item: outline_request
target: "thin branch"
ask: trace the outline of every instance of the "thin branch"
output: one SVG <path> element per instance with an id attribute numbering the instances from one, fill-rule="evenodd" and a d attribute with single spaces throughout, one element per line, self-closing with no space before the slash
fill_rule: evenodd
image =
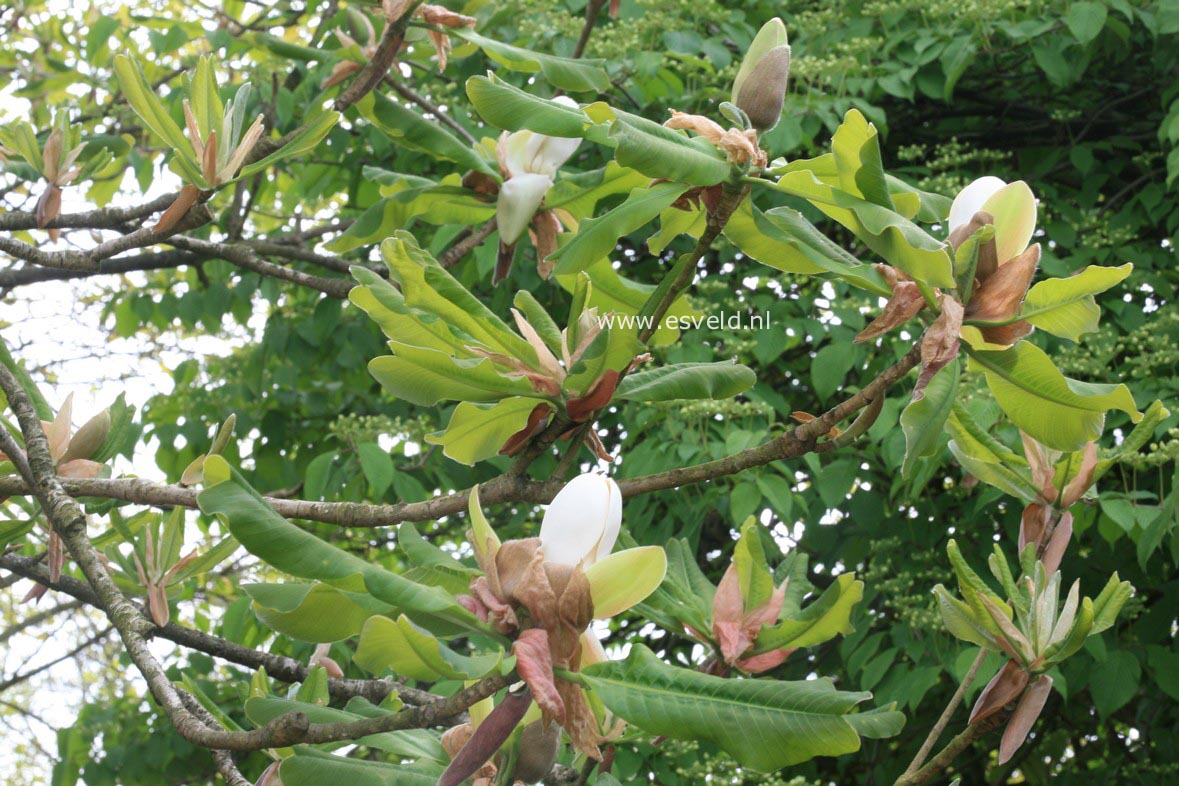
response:
<path id="1" fill-rule="evenodd" d="M 47 439 L 31 400 L 10 371 L 0 365 L 0 383 L 23 434 L 36 495 L 53 530 L 58 533 L 98 597 L 99 605 L 120 635 L 126 651 L 175 729 L 188 741 L 207 748 L 240 751 L 349 740 L 387 731 L 431 727 L 464 711 L 473 704 L 498 692 L 516 679 L 516 674 L 492 675 L 452 695 L 390 715 L 345 722 L 312 724 L 303 713 L 293 712 L 276 717 L 262 727 L 248 732 L 232 732 L 210 727 L 185 707 L 179 692 L 148 647 L 144 634 L 152 624 L 124 597 L 102 563 L 87 534 L 85 514 L 75 500 L 66 494 L 56 477 Z M 0 448 L 11 454 L 20 451 L 10 433 L 0 428 Z"/>
<path id="2" fill-rule="evenodd" d="M 472 146 L 477 145 L 477 140 L 472 134 L 445 111 L 413 89 L 399 80 L 394 78 L 391 74 L 386 74 L 384 82 L 403 98 L 421 107 L 424 111 L 433 116 L 453 130 Z"/>
<path id="3" fill-rule="evenodd" d="M 961 703 L 987 655 L 987 651 L 980 647 L 979 652 L 952 697 L 916 755 L 901 777 L 903 779 L 912 775 L 919 770 L 943 733 L 957 708 Z"/>
<path id="4" fill-rule="evenodd" d="M 263 275 L 310 288 L 338 299 L 345 299 L 352 288 L 352 284 L 349 280 L 322 277 L 287 268 L 264 260 L 249 246 L 240 244 L 219 243 L 183 236 L 176 236 L 169 240 L 171 244 L 181 249 L 196 253 L 206 258 L 222 259 L 240 268 Z"/>
<path id="5" fill-rule="evenodd" d="M 588 0 L 586 7 L 585 17 L 585 21 L 581 32 L 572 55 L 573 59 L 579 59 L 583 55 L 601 10 L 606 4 L 606 0 Z"/>
<path id="6" fill-rule="evenodd" d="M 413 14 L 413 8 L 406 10 L 401 18 L 385 26 L 378 44 L 369 61 L 336 99 L 334 106 L 336 110 L 342 112 L 350 107 L 374 89 L 386 76 L 404 40 L 405 30 Z"/>
<path id="7" fill-rule="evenodd" d="M 895 782 L 893 786 L 924 786 L 943 771 L 964 751 L 976 740 L 1005 723 L 1010 714 L 1006 709 L 967 727 L 967 728 L 956 736 L 935 756 L 924 766 L 915 773 L 904 775 Z"/>
<path id="8" fill-rule="evenodd" d="M 454 266 L 469 252 L 477 247 L 497 229 L 497 219 L 492 218 L 445 250 L 438 258 L 439 264 L 444 268 L 449 268 Z"/>
<path id="9" fill-rule="evenodd" d="M 102 631 L 87 639 L 68 652 L 55 659 L 30 670 L 13 676 L 0 682 L 0 694 L 12 687 L 28 680 L 50 669 L 60 663 L 76 656 L 94 644 L 107 637 L 113 629 L 113 626 L 108 626 Z"/>
<path id="10" fill-rule="evenodd" d="M 0 645 L 4 645 L 13 637 L 28 629 L 51 619 L 61 613 L 71 611 L 84 605 L 79 601 L 70 601 L 45 609 L 41 610 L 18 622 L 0 634 Z M 35 560 L 29 561 L 39 565 Z"/>

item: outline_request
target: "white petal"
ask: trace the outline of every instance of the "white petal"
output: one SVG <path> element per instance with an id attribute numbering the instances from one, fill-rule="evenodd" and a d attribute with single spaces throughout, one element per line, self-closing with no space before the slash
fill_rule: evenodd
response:
<path id="1" fill-rule="evenodd" d="M 514 176 L 504 183 L 497 198 L 497 224 L 501 239 L 506 244 L 512 244 L 522 235 L 552 184 L 552 179 L 547 176 L 538 174 L 523 173 Z"/>
<path id="2" fill-rule="evenodd" d="M 500 142 L 501 159 L 509 177 L 514 177 L 530 171 L 528 165 L 532 152 L 529 148 L 531 142 L 536 135 L 532 132 L 527 130 L 520 130 L 507 135 Z"/>
<path id="3" fill-rule="evenodd" d="M 542 135 L 536 135 L 536 143 L 530 146 L 533 152 L 528 165 L 531 172 L 554 176 L 559 168 L 571 157 L 581 143 L 581 139 L 575 138 L 549 137 Z"/>
<path id="4" fill-rule="evenodd" d="M 953 201 L 948 218 L 949 232 L 968 223 L 975 213 L 982 209 L 983 204 L 996 192 L 1008 184 L 1000 178 L 992 176 L 985 176 L 975 180 L 958 193 Z"/>
<path id="5" fill-rule="evenodd" d="M 557 495 L 546 511 L 542 523 L 540 537 L 546 561 L 562 564 L 590 566 L 612 550 L 617 538 L 621 523 L 621 494 L 616 482 L 602 475 L 590 473 L 581 475 L 569 482 Z"/>

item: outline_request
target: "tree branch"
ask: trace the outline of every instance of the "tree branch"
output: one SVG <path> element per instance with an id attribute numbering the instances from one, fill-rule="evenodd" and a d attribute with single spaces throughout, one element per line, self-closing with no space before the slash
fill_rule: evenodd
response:
<path id="1" fill-rule="evenodd" d="M 957 708 L 960 705 L 986 657 L 987 651 L 981 648 L 961 682 L 916 755 L 901 777 L 903 779 L 912 775 L 919 770 L 943 733 Z"/>

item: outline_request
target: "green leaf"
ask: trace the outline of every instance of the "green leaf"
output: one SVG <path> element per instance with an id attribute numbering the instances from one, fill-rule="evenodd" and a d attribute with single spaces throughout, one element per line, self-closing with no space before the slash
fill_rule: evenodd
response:
<path id="1" fill-rule="evenodd" d="M 428 185 L 411 185 L 407 179 L 398 184 L 402 187 L 391 194 L 382 189 L 387 195 L 366 209 L 347 230 L 325 245 L 328 250 L 337 253 L 345 253 L 359 247 L 381 241 L 393 235 L 396 230 L 408 229 L 415 219 L 438 225 L 447 224 L 476 224 L 490 219 L 495 213 L 494 205 L 481 199 L 473 192 L 458 185 L 459 176 L 448 176 L 441 184 L 427 181 Z"/>
<path id="2" fill-rule="evenodd" d="M 1087 44 L 1097 37 L 1105 25 L 1108 14 L 1108 9 L 1105 3 L 1085 0 L 1071 3 L 1069 9 L 1064 18 L 1065 24 L 1080 44 Z"/>
<path id="3" fill-rule="evenodd" d="M 464 464 L 471 465 L 497 455 L 509 437 L 524 428 L 532 411 L 539 403 L 533 398 L 513 397 L 504 399 L 493 405 L 462 402 L 456 407 L 444 432 L 427 435 L 425 439 L 428 443 L 442 445 L 445 456 Z"/>
<path id="4" fill-rule="evenodd" d="M 431 682 L 441 679 L 478 679 L 496 669 L 503 660 L 503 651 L 470 657 L 458 654 L 444 645 L 433 635 L 417 627 L 402 614 L 396 621 L 384 616 L 372 616 L 363 626 L 353 662 L 376 676 L 390 668 L 397 676 L 423 681 Z"/>
<path id="5" fill-rule="evenodd" d="M 211 485 L 198 494 L 197 500 L 204 514 L 219 516 L 243 547 L 273 567 L 298 577 L 346 585 L 349 590 L 357 590 L 357 575 L 363 580 L 363 586 L 378 600 L 415 616 L 422 622 L 441 632 L 459 629 L 487 632 L 487 628 L 443 590 L 416 584 L 369 561 L 337 548 L 298 527 L 277 514 L 221 456 L 209 456 L 205 463 L 205 480 Z"/>
<path id="6" fill-rule="evenodd" d="M 1113 626 L 1121 609 L 1133 594 L 1133 588 L 1128 581 L 1121 581 L 1116 571 L 1093 603 L 1094 618 L 1093 625 L 1089 635 L 1099 634 Z"/>
<path id="7" fill-rule="evenodd" d="M 392 482 L 394 473 L 394 467 L 391 455 L 375 443 L 365 442 L 357 445 L 357 452 L 362 471 L 369 483 L 373 497 L 378 499 L 384 496 Z"/>
<path id="8" fill-rule="evenodd" d="M 766 652 L 774 649 L 810 647 L 827 641 L 838 635 L 846 635 L 854 631 L 850 616 L 856 605 L 863 599 L 864 583 L 856 579 L 854 573 L 844 573 L 837 577 L 816 601 L 773 626 L 763 626 L 755 646 L 757 652 Z"/>
<path id="9" fill-rule="evenodd" d="M 1117 409 L 1128 413 L 1134 423 L 1142 419 L 1142 413 L 1137 410 L 1131 393 L 1125 385 L 1087 383 L 1065 377 L 1043 351 L 1028 341 L 1022 341 L 1007 349 L 999 351 L 967 350 L 972 362 L 984 372 L 989 386 L 999 404 L 1017 426 L 1043 444 L 1056 450 L 1075 451 L 1100 437 L 1104 426 L 1106 410 Z"/>
<path id="10" fill-rule="evenodd" d="M 620 194 L 628 194 L 636 189 L 648 187 L 651 179 L 634 170 L 621 166 L 615 161 L 609 161 L 604 168 L 572 175 L 563 174 L 545 197 L 545 206 L 549 209 L 563 209 L 579 224 L 583 220 L 593 216 L 597 204 L 603 199 Z"/>
<path id="11" fill-rule="evenodd" d="M 830 274 L 860 288 L 886 296 L 891 295 L 891 290 L 873 266 L 863 264 L 825 236 L 798 211 L 787 207 L 774 208 L 764 213 L 754 206 L 751 200 L 745 200 L 734 213 L 724 228 L 724 235 L 743 253 L 761 263 L 784 272 L 814 275 Z"/>
<path id="12" fill-rule="evenodd" d="M 267 169 L 282 160 L 306 154 L 315 148 L 340 119 L 340 113 L 333 111 L 320 111 L 311 117 L 296 130 L 293 135 L 283 146 L 261 159 L 242 168 L 234 180 L 243 178 Z"/>
<path id="13" fill-rule="evenodd" d="M 575 235 L 548 258 L 556 265 L 554 272 L 558 275 L 567 275 L 580 272 L 614 251 L 619 239 L 642 227 L 651 221 L 683 194 L 689 187 L 679 183 L 670 182 L 634 189 L 623 203 L 601 216 L 581 222 Z"/>
<path id="14" fill-rule="evenodd" d="M 990 632 L 976 617 L 970 606 L 954 597 L 942 584 L 937 584 L 934 589 L 942 619 L 948 631 L 958 639 L 972 643 L 989 650 L 997 650 L 998 647 Z"/>
<path id="15" fill-rule="evenodd" d="M 391 612 L 392 607 L 375 599 L 366 593 L 344 591 L 320 582 L 310 583 L 259 584 L 242 584 L 241 589 L 252 598 L 255 613 L 259 620 L 275 631 L 302 641 L 320 643 L 339 641 L 357 634 L 370 616 Z"/>
<path id="16" fill-rule="evenodd" d="M 120 55 L 115 58 L 114 69 L 119 81 L 119 86 L 131 107 L 150 130 L 169 147 L 174 151 L 174 158 L 188 182 L 198 185 L 205 185 L 200 166 L 194 159 L 192 146 L 153 91 L 137 61 L 126 55 Z"/>
<path id="17" fill-rule="evenodd" d="M 192 112 L 203 139 L 208 140 L 210 131 L 215 130 L 220 136 L 222 131 L 222 105 L 217 89 L 217 82 L 212 66 L 212 59 L 208 56 L 203 56 L 198 59 L 197 65 L 192 74 L 188 90 Z"/>
<path id="18" fill-rule="evenodd" d="M 447 32 L 477 45 L 494 61 L 513 71 L 528 73 L 540 72 L 549 83 L 564 90 L 583 92 L 587 91 L 604 92 L 611 88 L 610 80 L 604 68 L 605 61 L 600 59 L 581 58 L 576 60 L 528 50 L 485 37 L 468 28 L 455 28 Z"/>
<path id="19" fill-rule="evenodd" d="M 840 343 L 830 343 L 817 351 L 811 362 L 811 384 L 817 397 L 822 401 L 830 399 L 840 388 L 847 374 L 855 364 L 856 358 L 854 348 Z"/>
<path id="20" fill-rule="evenodd" d="M 951 439 L 948 446 L 963 468 L 979 479 L 1028 502 L 1036 498 L 1038 490 L 1031 479 L 1026 460 L 986 433 L 973 419 L 965 408 L 955 400 L 950 415 L 946 422 Z"/>
<path id="21" fill-rule="evenodd" d="M 731 176 L 732 167 L 716 147 L 705 139 L 693 140 L 681 132 L 668 129 L 652 121 L 598 103 L 586 108 L 586 113 L 597 123 L 610 123 L 609 133 L 604 141 L 614 146 L 617 163 L 653 178 L 661 178 L 693 185 L 708 186 L 717 184 Z"/>
<path id="22" fill-rule="evenodd" d="M 722 361 L 709 363 L 681 363 L 630 374 L 618 385 L 616 397 L 625 400 L 650 402 L 686 399 L 706 399 L 719 400 L 737 395 L 751 388 L 756 382 L 756 375 L 753 370 L 734 361 Z"/>
<path id="23" fill-rule="evenodd" d="M 1027 294 L 1019 317 L 1054 335 L 1078 341 L 1082 334 L 1097 331 L 1100 313 L 1094 296 L 1111 288 L 1127 278 L 1134 267 L 1128 263 L 1116 268 L 1090 266 L 1080 273 L 1071 277 L 1048 279 L 1035 284 Z"/>
<path id="24" fill-rule="evenodd" d="M 902 470 L 904 476 L 909 477 L 918 459 L 936 454 L 940 448 L 946 430 L 945 425 L 956 401 L 960 374 L 960 363 L 956 358 L 935 374 L 926 387 L 922 398 L 910 402 L 901 414 L 900 421 L 905 437 L 906 449 Z"/>
<path id="25" fill-rule="evenodd" d="M 359 101 L 356 106 L 362 115 L 401 146 L 437 158 L 452 161 L 467 169 L 479 171 L 499 180 L 499 172 L 462 140 L 447 131 L 440 123 L 428 120 L 413 110 L 374 92 Z"/>
<path id="26" fill-rule="evenodd" d="M 441 773 L 441 768 L 419 768 L 413 765 L 397 764 L 388 764 L 360 759 L 333 755 L 310 748 L 300 748 L 295 755 L 282 760 L 279 775 L 284 786 L 322 786 L 326 784 L 347 784 L 351 786 L 435 786 Z"/>
<path id="27" fill-rule="evenodd" d="M 1111 652 L 1104 662 L 1095 664 L 1090 676 L 1089 687 L 1095 707 L 1102 718 L 1106 718 L 1127 704 L 1138 692 L 1141 676 L 1141 666 L 1137 657 L 1131 652 L 1123 649 Z"/>
<path id="28" fill-rule="evenodd" d="M 593 123 L 583 111 L 551 100 L 538 97 L 517 88 L 489 72 L 487 76 L 473 76 L 466 81 L 466 92 L 475 108 L 485 121 L 496 127 L 510 131 L 525 129 L 552 137 L 579 138 L 584 135 L 584 129 Z"/>
<path id="29" fill-rule="evenodd" d="M 615 661 L 589 666 L 581 672 L 581 679 L 612 712 L 650 734 L 715 742 L 741 765 L 759 772 L 769 772 L 819 756 L 837 756 L 860 749 L 860 738 L 848 715 L 856 705 L 872 697 L 868 692 L 838 692 L 829 680 L 785 681 L 722 678 L 664 664 L 646 646 L 635 645 L 626 661 Z M 875 732 L 898 733 L 904 718 L 892 712 L 884 729 L 876 728 Z"/>
<path id="30" fill-rule="evenodd" d="M 501 376 L 490 361 L 483 358 L 456 358 L 434 349 L 422 348 L 393 341 L 388 342 L 395 355 L 375 358 L 368 365 L 370 373 L 390 394 L 420 406 L 433 406 L 443 400 L 452 400 L 489 403 L 516 396 L 541 398 L 524 379 Z"/>
<path id="31" fill-rule="evenodd" d="M 638 315 L 656 288 L 655 285 L 642 284 L 620 275 L 608 258 L 602 258 L 583 271 L 582 276 L 587 277 L 591 286 L 587 288 L 587 298 L 583 306 L 597 309 L 599 314 Z M 675 341 L 680 334 L 680 328 L 687 327 L 687 322 L 704 314 L 693 308 L 686 294 L 676 299 L 668 309 L 651 339 L 651 343 L 657 346 L 667 345 Z M 555 278 L 562 288 L 571 293 L 575 293 L 580 275 L 559 276 Z M 616 318 L 614 323 L 620 327 L 626 327 L 626 318 Z M 640 326 L 637 322 L 633 326 L 636 330 Z"/>
<path id="32" fill-rule="evenodd" d="M 846 192 L 891 210 L 896 209 L 890 194 L 883 169 L 876 128 L 856 109 L 850 109 L 832 137 L 832 149 L 841 188 Z"/>

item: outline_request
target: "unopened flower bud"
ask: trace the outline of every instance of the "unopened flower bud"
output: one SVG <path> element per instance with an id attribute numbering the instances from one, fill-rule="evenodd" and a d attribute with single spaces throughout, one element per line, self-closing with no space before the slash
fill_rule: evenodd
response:
<path id="1" fill-rule="evenodd" d="M 550 773 L 556 762 L 559 746 L 559 736 L 560 728 L 556 722 L 548 722 L 542 719 L 533 722 L 525 726 L 521 733 L 519 747 L 519 754 L 512 777 L 513 781 L 528 784 L 537 783 Z"/>
<path id="2" fill-rule="evenodd" d="M 98 452 L 105 441 L 111 427 L 111 421 L 109 410 L 103 410 L 88 421 L 82 426 L 70 441 L 67 449 L 58 463 L 63 464 L 76 459 L 88 459 Z"/>
<path id="3" fill-rule="evenodd" d="M 236 422 L 236 415 L 231 413 L 222 425 L 214 439 L 208 455 L 219 455 L 228 444 L 232 436 Z"/>
<path id="4" fill-rule="evenodd" d="M 762 134 L 776 126 L 781 116 L 791 60 L 791 51 L 789 45 L 780 45 L 770 50 L 758 60 L 738 90 L 734 90 L 733 101 L 748 117 L 753 128 Z"/>

